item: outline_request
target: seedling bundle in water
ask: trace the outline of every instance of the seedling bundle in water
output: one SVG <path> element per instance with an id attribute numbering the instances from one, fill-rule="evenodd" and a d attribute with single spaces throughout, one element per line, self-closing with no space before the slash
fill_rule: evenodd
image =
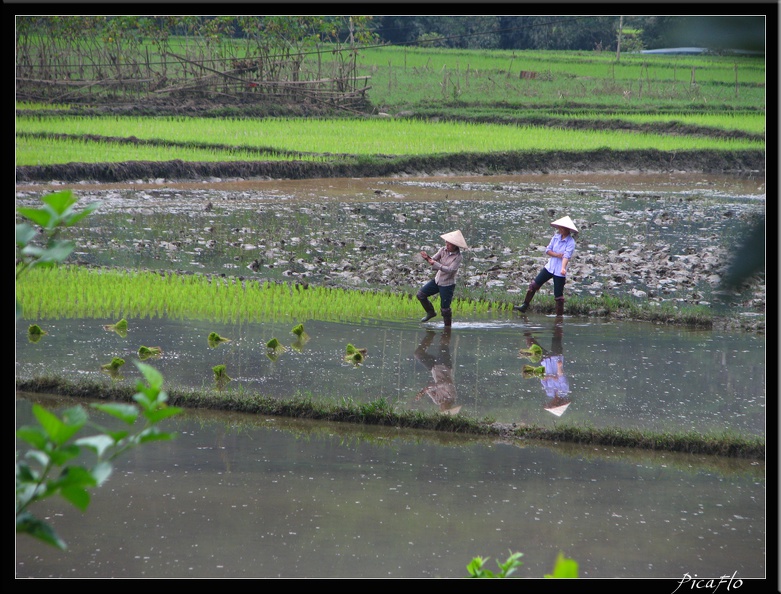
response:
<path id="1" fill-rule="evenodd" d="M 527 356 L 533 363 L 539 362 L 542 358 L 543 350 L 540 346 L 536 344 L 532 344 L 529 348 L 525 349 L 520 349 L 519 354 L 523 356 Z"/>
<path id="2" fill-rule="evenodd" d="M 524 365 L 522 372 L 524 378 L 533 377 L 544 377 L 545 373 L 545 369 L 544 366 L 540 366 Z"/>
<path id="3" fill-rule="evenodd" d="M 347 343 L 346 350 L 345 361 L 352 363 L 357 366 L 363 363 L 367 353 L 367 349 L 360 349 L 349 343 Z"/>
<path id="4" fill-rule="evenodd" d="M 125 364 L 125 360 L 119 357 L 114 357 L 110 363 L 105 364 L 101 366 L 101 370 L 111 376 L 115 380 L 119 380 L 124 379 L 120 372 L 120 368 Z"/>
<path id="5" fill-rule="evenodd" d="M 108 331 L 114 331 L 123 338 L 127 336 L 128 326 L 127 320 L 123 318 L 114 324 L 104 325 L 104 329 Z"/>
<path id="6" fill-rule="evenodd" d="M 141 346 L 138 351 L 139 359 L 144 360 L 154 357 L 160 356 L 162 353 L 162 349 L 159 347 L 153 347 Z"/>
<path id="7" fill-rule="evenodd" d="M 208 336 L 208 342 L 209 346 L 213 348 L 217 346 L 223 342 L 230 342 L 230 339 L 221 336 L 215 332 L 211 332 Z"/>
<path id="8" fill-rule="evenodd" d="M 28 331 L 28 340 L 33 343 L 37 343 L 41 339 L 43 335 L 47 334 L 47 332 L 43 331 L 39 325 L 34 324 L 29 326 Z"/>

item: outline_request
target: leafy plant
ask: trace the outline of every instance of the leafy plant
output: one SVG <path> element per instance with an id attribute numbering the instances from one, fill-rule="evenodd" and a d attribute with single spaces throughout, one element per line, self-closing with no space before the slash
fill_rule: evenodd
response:
<path id="1" fill-rule="evenodd" d="M 74 242 L 58 238 L 64 228 L 71 227 L 90 214 L 100 206 L 102 202 L 92 202 L 79 212 L 74 210 L 77 199 L 70 190 L 49 194 L 41 199 L 44 204 L 41 208 L 17 207 L 17 213 L 30 222 L 17 223 L 15 231 L 18 254 L 15 277 L 17 279 L 28 270 L 34 267 L 51 267 L 64 261 L 75 248 Z M 32 224 L 42 227 L 43 247 L 35 242 L 38 233 Z M 21 314 L 21 308 L 17 301 L 16 310 L 18 318 Z"/>
<path id="2" fill-rule="evenodd" d="M 156 424 L 181 412 L 179 408 L 166 406 L 168 395 L 163 390 L 163 379 L 161 374 L 151 366 L 138 362 L 137 366 L 147 382 L 139 381 L 133 398 L 137 405 L 118 403 L 95 403 L 90 406 L 121 421 L 128 427 L 116 430 L 105 428 L 91 422 L 87 410 L 81 406 L 68 408 L 59 417 L 36 403 L 32 409 L 39 425 L 23 426 L 16 431 L 16 436 L 31 446 L 20 461 L 18 452 L 15 472 L 16 512 L 16 532 L 29 535 L 64 551 L 68 547 L 48 523 L 32 514 L 30 509 L 32 505 L 57 494 L 80 510 L 85 512 L 90 502 L 89 489 L 101 486 L 111 476 L 113 460 L 126 451 L 148 442 L 172 439 L 173 435 L 159 430 Z M 91 466 L 75 463 L 87 449 L 96 454 L 96 461 Z M 78 437 L 90 424 L 100 432 L 94 435 Z M 144 425 L 136 433 L 129 430 L 139 419 Z"/>
<path id="3" fill-rule="evenodd" d="M 499 569 L 497 574 L 483 567 L 490 557 L 483 558 L 479 556 L 474 558 L 467 566 L 471 578 L 504 578 L 508 577 L 516 571 L 523 563 L 518 559 L 523 556 L 521 552 L 512 553 L 504 563 L 496 562 Z"/>
<path id="4" fill-rule="evenodd" d="M 504 578 L 508 577 L 516 571 L 522 564 L 520 560 L 524 553 L 517 552 L 511 554 L 504 563 L 500 563 L 497 559 L 497 565 L 500 570 L 496 573 L 483 567 L 490 557 L 476 557 L 466 566 L 471 578 Z M 566 558 L 562 552 L 559 552 L 552 573 L 543 575 L 546 578 L 578 578 L 578 563 L 571 559 Z"/>

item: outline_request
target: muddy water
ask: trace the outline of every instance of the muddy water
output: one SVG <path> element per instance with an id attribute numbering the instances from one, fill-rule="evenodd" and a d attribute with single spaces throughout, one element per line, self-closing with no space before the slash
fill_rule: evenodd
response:
<path id="1" fill-rule="evenodd" d="M 642 175 L 592 175 L 572 175 L 240 181 L 214 181 L 198 184 L 148 183 L 74 186 L 82 201 L 102 200 L 103 207 L 71 233 L 79 248 L 72 259 L 97 265 L 207 273 L 351 287 L 394 287 L 406 291 L 428 280 L 430 270 L 419 261 L 419 249 L 435 250 L 440 245 L 439 233 L 460 227 L 470 246 L 459 274 L 461 287 L 518 299 L 545 260 L 541 251 L 550 239 L 550 221 L 566 214 L 572 216 L 581 230 L 576 255 L 570 267 L 567 291 L 573 295 L 631 295 L 649 301 L 709 305 L 714 302 L 714 290 L 737 245 L 757 218 L 765 215 L 764 179 L 688 174 Z M 37 204 L 41 193 L 65 186 L 18 186 L 16 204 Z M 764 282 L 742 297 L 755 309 L 764 307 Z"/>
<path id="2" fill-rule="evenodd" d="M 766 370 L 764 337 L 751 334 L 697 331 L 638 323 L 602 321 L 566 316 L 563 321 L 543 315 L 456 319 L 450 333 L 444 333 L 441 322 L 432 321 L 425 330 L 413 320 L 397 323 L 369 320 L 355 324 L 302 320 L 236 324 L 160 319 L 130 319 L 126 338 L 102 329 L 110 320 L 61 319 L 42 322 L 48 333 L 37 343 L 28 341 L 25 324 L 18 325 L 16 347 L 16 376 L 59 375 L 78 382 L 81 378 L 133 386 L 141 376 L 132 364 L 141 345 L 162 347 L 163 355 L 151 361 L 171 386 L 234 394 L 259 394 L 288 399 L 300 394 L 326 401 L 353 400 L 361 403 L 383 398 L 397 410 L 452 411 L 478 419 L 488 417 L 504 423 L 551 425 L 558 422 L 659 431 L 735 432 L 746 435 L 765 435 Z M 363 363 L 358 367 L 344 360 L 348 342 L 368 351 Z M 120 378 L 109 378 L 100 368 L 117 356 L 127 361 Z M 230 383 L 218 389 L 212 367 L 225 364 Z M 309 339 L 301 345 L 290 329 L 301 321 Z M 281 341 L 285 352 L 270 354 L 265 345 L 273 337 Z M 232 341 L 210 348 L 207 338 L 212 331 Z M 547 378 L 522 373 L 524 366 L 546 367 Z M 538 357 L 523 351 L 536 343 L 542 350 Z"/>
<path id="3" fill-rule="evenodd" d="M 765 464 L 552 445 L 441 441 L 442 437 L 227 415 L 193 410 L 171 424 L 181 434 L 175 442 L 143 448 L 120 463 L 108 484 L 96 493 L 87 515 L 54 500 L 39 510 L 72 546 L 63 555 L 24 539 L 17 540 L 17 577 L 460 577 L 476 554 L 502 560 L 509 550 L 524 552 L 521 577 L 539 577 L 550 570 L 559 549 L 579 562 L 581 577 L 671 577 L 696 575 L 763 577 L 765 572 Z M 224 390 L 289 397 L 298 393 L 366 401 L 382 397 L 398 409 L 443 410 L 515 423 L 567 423 L 663 430 L 729 431 L 765 436 L 765 337 L 566 317 L 563 322 L 533 314 L 456 320 L 448 339 L 437 322 L 427 331 L 412 320 L 357 320 L 346 325 L 305 319 L 239 325 L 163 319 L 131 319 L 127 339 L 101 329 L 116 320 L 46 320 L 48 334 L 36 344 L 26 340 L 27 319 L 16 324 L 16 375 L 47 374 L 136 383 L 131 363 L 119 379 L 101 374 L 100 365 L 119 355 L 131 362 L 140 344 L 163 346 L 164 355 L 152 362 L 173 385 L 215 390 L 211 367 L 224 363 L 232 380 Z M 765 213 L 763 180 L 681 174 L 622 176 L 546 176 L 413 180 L 214 181 L 190 186 L 143 182 L 124 186 L 76 186 L 83 199 L 105 199 L 105 211 L 79 232 L 81 258 L 92 263 L 370 285 L 388 280 L 355 273 L 373 252 L 385 259 L 391 245 L 400 265 L 437 230 L 458 226 L 467 229 L 475 249 L 463 281 L 488 282 L 478 271 L 518 259 L 522 249 L 549 238 L 544 228 L 550 214 L 582 208 L 584 225 L 578 252 L 585 258 L 630 246 L 640 234 L 645 247 L 664 242 L 680 257 L 714 244 L 728 248 L 752 217 Z M 706 278 L 655 289 L 666 298 L 691 300 L 693 292 L 706 296 L 710 285 Z M 521 268 L 490 277 L 509 292 L 522 290 L 529 272 Z M 357 368 L 342 359 L 347 341 L 369 351 L 365 363 Z M 570 291 L 597 292 L 608 271 L 567 286 Z M 524 364 L 549 366 L 556 378 L 525 377 Z M 274 335 L 288 348 L 272 361 L 263 345 Z M 311 339 L 296 349 L 290 328 L 302 321 Z M 17 203 L 35 202 L 43 187 L 17 188 Z M 17 396 L 17 424 L 29 421 L 29 400 Z M 205 340 L 211 330 L 235 340 L 212 349 Z M 536 342 L 543 350 L 544 363 L 520 352 Z M 653 288 L 635 277 L 612 289 Z M 307 269 L 320 259 L 340 267 Z M 411 267 L 406 282 L 420 281 Z"/>
<path id="4" fill-rule="evenodd" d="M 37 508 L 70 546 L 63 554 L 25 537 L 17 537 L 16 577 L 124 578 L 467 577 L 466 565 L 476 555 L 491 557 L 490 570 L 511 551 L 523 552 L 523 565 L 516 577 L 539 578 L 550 571 L 559 550 L 579 563 L 579 577 L 682 578 L 685 574 L 703 576 L 765 577 L 765 464 L 562 445 L 519 445 L 397 431 L 192 410 L 169 424 L 179 435 L 173 442 L 150 445 L 118 461 L 114 475 L 95 493 L 88 511 L 83 514 L 57 500 Z M 17 399 L 17 420 L 30 422 L 30 403 Z"/>

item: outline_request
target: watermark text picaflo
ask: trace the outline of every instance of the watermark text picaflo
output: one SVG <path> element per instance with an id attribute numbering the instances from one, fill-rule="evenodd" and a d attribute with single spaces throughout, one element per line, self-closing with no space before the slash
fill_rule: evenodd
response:
<path id="1" fill-rule="evenodd" d="M 718 578 L 706 578 L 698 579 L 697 575 L 692 576 L 688 573 L 684 573 L 683 577 L 679 580 L 678 585 L 672 594 L 674 594 L 682 587 L 688 587 L 689 590 L 695 590 L 706 589 L 713 593 L 717 592 L 723 585 L 726 592 L 739 589 L 743 584 L 743 580 L 736 577 L 736 570 L 731 576 L 725 574 Z"/>

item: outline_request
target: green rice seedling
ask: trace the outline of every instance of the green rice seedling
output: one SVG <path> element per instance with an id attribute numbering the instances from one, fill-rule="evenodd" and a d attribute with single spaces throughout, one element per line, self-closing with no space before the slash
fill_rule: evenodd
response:
<path id="1" fill-rule="evenodd" d="M 545 367 L 541 366 L 524 365 L 522 372 L 524 378 L 535 377 L 544 377 L 545 371 Z"/>
<path id="2" fill-rule="evenodd" d="M 119 357 L 113 357 L 110 363 L 104 364 L 101 368 L 105 370 L 111 370 L 109 369 L 117 370 L 125 364 L 125 360 Z"/>
<path id="3" fill-rule="evenodd" d="M 33 343 L 39 342 L 43 336 L 48 333 L 46 331 L 42 330 L 40 326 L 36 324 L 33 324 L 28 327 L 28 340 Z"/>
<path id="4" fill-rule="evenodd" d="M 281 344 L 277 338 L 273 338 L 266 343 L 267 350 L 267 355 L 272 361 L 276 361 L 279 355 L 287 350 L 285 346 Z"/>
<path id="5" fill-rule="evenodd" d="M 127 337 L 128 328 L 128 324 L 126 319 L 123 318 L 114 324 L 104 325 L 103 328 L 108 331 L 114 331 L 123 338 Z"/>
<path id="6" fill-rule="evenodd" d="M 124 377 L 121 373 L 120 368 L 125 364 L 125 360 L 118 357 L 114 357 L 110 363 L 101 366 L 101 372 L 106 374 L 110 376 L 113 381 L 120 381 L 124 379 Z"/>
<path id="7" fill-rule="evenodd" d="M 361 365 L 364 361 L 364 354 L 360 351 L 356 351 L 352 353 L 345 356 L 345 361 L 351 363 L 356 367 Z"/>
<path id="8" fill-rule="evenodd" d="M 221 336 L 215 332 L 211 332 L 208 336 L 208 345 L 213 348 L 224 342 L 230 342 L 230 339 Z"/>
<path id="9" fill-rule="evenodd" d="M 138 350 L 138 356 L 142 361 L 153 357 L 159 357 L 162 353 L 162 349 L 159 347 L 153 347 L 141 346 Z"/>
<path id="10" fill-rule="evenodd" d="M 366 355 L 367 355 L 367 349 L 363 348 L 358 348 L 349 342 L 346 347 L 345 361 L 352 363 L 357 366 L 363 363 Z"/>
<path id="11" fill-rule="evenodd" d="M 213 366 L 212 370 L 213 370 L 215 384 L 218 390 L 222 390 L 232 379 L 227 375 L 226 368 L 224 364 Z"/>

